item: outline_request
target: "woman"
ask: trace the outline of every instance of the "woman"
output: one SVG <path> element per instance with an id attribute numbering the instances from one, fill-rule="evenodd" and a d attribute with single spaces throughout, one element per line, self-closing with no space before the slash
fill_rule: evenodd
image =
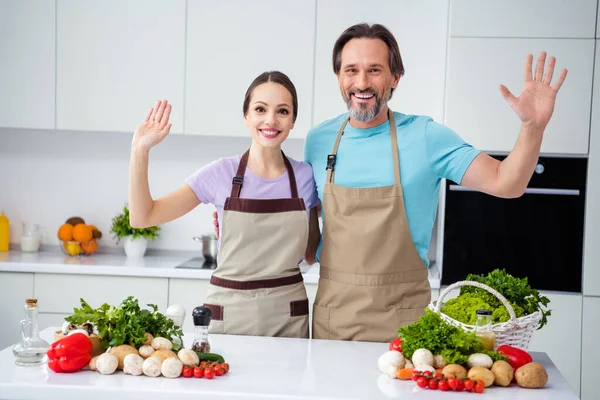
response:
<path id="1" fill-rule="evenodd" d="M 149 112 L 134 134 L 132 144 L 129 196 L 130 222 L 133 227 L 144 227 L 162 224 L 183 216 L 202 203 L 212 203 L 221 215 L 221 233 L 217 267 L 212 276 L 205 304 L 212 312 L 211 332 L 246 335 L 299 337 L 308 338 L 309 329 L 307 296 L 298 264 L 304 255 L 307 262 L 314 263 L 320 235 L 316 209 L 318 199 L 310 165 L 286 157 L 280 148 L 294 125 L 299 110 L 295 87 L 286 75 L 280 72 L 265 72 L 256 78 L 247 90 L 243 105 L 243 115 L 252 137 L 250 149 L 242 156 L 220 159 L 202 168 L 187 178 L 184 185 L 156 201 L 151 198 L 148 182 L 148 155 L 150 148 L 162 141 L 170 130 L 169 117 L 172 107 L 165 101 L 160 101 Z"/>

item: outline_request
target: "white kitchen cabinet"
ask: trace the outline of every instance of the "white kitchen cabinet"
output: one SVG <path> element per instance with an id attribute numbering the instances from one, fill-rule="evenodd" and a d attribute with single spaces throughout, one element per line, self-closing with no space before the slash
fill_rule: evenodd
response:
<path id="1" fill-rule="evenodd" d="M 448 15 L 448 1 L 432 0 L 419 1 L 403 0 L 379 0 L 376 5 L 360 0 L 349 0 L 341 2 L 334 0 L 320 0 L 317 5 L 317 32 L 315 56 L 315 93 L 313 107 L 313 126 L 348 111 L 341 95 L 337 78 L 333 71 L 332 54 L 334 44 L 343 31 L 354 24 L 365 22 L 383 24 L 393 33 L 398 43 L 406 73 L 401 79 L 389 104 L 393 110 L 407 114 L 421 114 L 428 115 L 441 123 L 443 111 Z"/>
<path id="2" fill-rule="evenodd" d="M 0 126 L 5 127 L 23 128 L 54 129 L 55 123 L 55 2 L 43 0 L 22 1 L 18 0 L 3 0 L 0 4 L 0 56 L 2 62 L 2 71 L 0 78 Z"/>
<path id="3" fill-rule="evenodd" d="M 150 278 L 134 277 L 87 275 L 47 274 L 35 274 L 34 293 L 40 302 L 40 312 L 49 313 L 72 313 L 75 307 L 81 307 L 80 299 L 83 298 L 92 308 L 96 308 L 107 302 L 110 306 L 117 306 L 128 297 L 132 296 L 138 299 L 141 308 L 146 309 L 148 304 L 155 304 L 160 312 L 165 312 L 168 298 L 168 278 Z"/>
<path id="4" fill-rule="evenodd" d="M 522 123 L 499 92 L 499 85 L 503 84 L 517 97 L 523 91 L 523 67 L 528 53 L 534 54 L 534 65 L 540 51 L 544 50 L 557 58 L 554 79 L 558 77 L 562 68 L 567 68 L 569 73 L 557 97 L 553 116 L 545 132 L 541 149 L 542 153 L 587 154 L 588 148 L 590 112 L 594 54 L 594 39 L 528 39 L 450 38 L 445 123 L 474 146 L 485 151 L 509 152 L 515 144 Z"/>
<path id="5" fill-rule="evenodd" d="M 172 133 L 182 132 L 184 88 L 185 30 L 185 0 L 92 0 L 83 2 L 76 0 L 57 0 L 57 129 L 100 131 L 118 131 L 132 133 L 158 99 L 167 99 L 173 106 L 171 117 Z"/>
<path id="6" fill-rule="evenodd" d="M 596 48 L 595 77 L 592 104 L 592 118 L 591 122 L 588 167 L 588 172 L 586 200 L 584 247 L 583 290 L 583 295 L 591 295 L 600 296 L 600 246 L 597 245 L 600 243 L 600 209 L 598 205 L 600 202 L 600 170 L 600 49 L 598 48 L 600 41 L 597 39 Z"/>
<path id="7" fill-rule="evenodd" d="M 315 20 L 315 0 L 306 0 L 291 2 L 283 2 L 275 0 L 222 0 L 217 2 L 206 0 L 188 0 L 187 5 L 187 36 L 185 118 L 185 133 L 195 134 L 251 137 L 244 124 L 242 107 L 245 93 L 248 87 L 257 76 L 265 71 L 278 70 L 289 76 L 296 88 L 299 101 L 298 116 L 294 129 L 290 132 L 290 138 L 304 138 L 310 126 L 313 91 L 313 68 Z"/>
<path id="8" fill-rule="evenodd" d="M 25 298 L 33 298 L 33 291 L 34 273 L 24 273 L 2 272 L 0 276 L 0 319 L 3 327 L 0 331 L 0 349 L 3 349 L 21 340 L 21 332 L 20 321 L 25 318 Z"/>
<path id="9" fill-rule="evenodd" d="M 551 315 L 548 319 L 548 324 L 540 330 L 535 331 L 528 350 L 546 352 L 574 391 L 579 395 L 580 391 L 582 340 L 582 305 L 583 299 L 581 295 L 574 295 L 540 292 L 551 300 L 548 307 L 551 311 Z"/>
<path id="10" fill-rule="evenodd" d="M 530 0 L 526 1 L 518 0 L 451 0 L 450 35 L 464 37 L 510 37 L 529 38 L 533 37 L 560 38 L 593 38 L 595 33 L 597 0 Z"/>
<path id="11" fill-rule="evenodd" d="M 193 309 L 204 304 L 205 299 L 209 285 L 209 281 L 202 279 L 175 279 L 171 278 L 169 281 L 169 293 L 168 306 L 177 304 L 183 306 L 186 312 L 184 323 L 182 328 L 184 332 L 194 332 L 194 327 L 192 313 Z"/>
<path id="12" fill-rule="evenodd" d="M 586 297 L 583 298 L 583 320 L 582 351 L 581 374 L 581 400 L 595 400 L 599 398 L 600 394 L 597 387 L 597 364 L 600 357 L 600 348 L 598 345 L 598 335 L 600 331 L 600 298 L 596 297 Z"/>

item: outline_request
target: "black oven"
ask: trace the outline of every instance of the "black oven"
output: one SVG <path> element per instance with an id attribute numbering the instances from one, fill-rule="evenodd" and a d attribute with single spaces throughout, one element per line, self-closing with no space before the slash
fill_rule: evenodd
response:
<path id="1" fill-rule="evenodd" d="M 502 199 L 470 190 L 450 181 L 445 182 L 445 213 L 443 229 L 442 275 L 441 282 L 444 286 L 466 278 L 468 273 L 486 273 L 497 268 L 503 268 L 516 277 L 528 277 L 531 286 L 539 290 L 552 290 L 570 292 L 581 292 L 586 178 L 587 168 L 587 158 L 548 157 L 540 157 L 535 171 L 523 196 L 515 199 Z M 495 156 L 502 161 L 506 156 Z"/>

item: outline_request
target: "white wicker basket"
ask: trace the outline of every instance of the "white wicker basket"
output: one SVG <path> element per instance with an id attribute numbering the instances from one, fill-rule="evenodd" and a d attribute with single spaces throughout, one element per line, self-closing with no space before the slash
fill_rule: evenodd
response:
<path id="1" fill-rule="evenodd" d="M 539 310 L 533 313 L 519 318 L 517 318 L 511 305 L 504 296 L 494 289 L 482 283 L 471 281 L 459 281 L 449 286 L 441 292 L 437 301 L 431 303 L 428 308 L 440 315 L 443 320 L 468 332 L 474 332 L 477 326 L 465 324 L 450 317 L 440 311 L 443 306 L 443 301 L 447 294 L 454 289 L 464 286 L 473 286 L 486 290 L 498 298 L 507 309 L 510 317 L 509 321 L 492 325 L 492 330 L 496 335 L 495 348 L 505 344 L 527 350 L 533 334 L 538 327 L 542 316 Z"/>

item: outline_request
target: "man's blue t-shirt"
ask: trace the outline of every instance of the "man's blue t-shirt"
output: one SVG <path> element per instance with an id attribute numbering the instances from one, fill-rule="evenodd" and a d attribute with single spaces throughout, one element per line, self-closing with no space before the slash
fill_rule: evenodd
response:
<path id="1" fill-rule="evenodd" d="M 401 176 L 407 217 L 410 232 L 418 252 L 427 266 L 430 264 L 427 258 L 434 221 L 436 216 L 441 179 L 446 178 L 459 184 L 468 167 L 479 152 L 450 129 L 426 116 L 407 115 L 394 113 L 396 123 Z M 338 150 L 335 167 L 335 184 L 342 186 L 360 188 L 394 185 L 394 175 L 389 120 L 378 126 L 366 129 L 353 128 L 348 122 Z M 322 123 L 309 131 L 305 144 L 305 161 L 312 165 L 320 201 L 323 203 L 323 191 L 326 178 L 327 156 L 332 153 L 337 134 L 348 115 L 347 113 Z M 322 251 L 320 243 L 318 253 Z"/>

